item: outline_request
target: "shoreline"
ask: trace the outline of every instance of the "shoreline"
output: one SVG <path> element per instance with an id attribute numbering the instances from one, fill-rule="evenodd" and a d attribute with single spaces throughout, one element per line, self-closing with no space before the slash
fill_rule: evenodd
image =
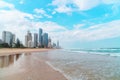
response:
<path id="1" fill-rule="evenodd" d="M 2 56 L 7 55 L 15 54 L 22 53 L 26 53 L 37 52 L 41 52 L 53 50 L 55 49 L 43 48 L 22 48 L 24 49 L 20 48 L 1 48 L 0 51 L 0 56 L 4 55 Z"/>
<path id="2" fill-rule="evenodd" d="M 29 54 L 31 55 L 27 55 L 24 57 L 20 57 L 20 58 L 17 62 L 17 64 L 14 64 L 9 67 L 5 69 L 4 68 L 2 73 L 1 71 L 0 73 L 4 75 L 2 76 L 0 76 L 0 79 L 5 80 L 17 80 L 15 79 L 20 80 L 68 80 L 60 71 L 56 70 L 50 66 L 50 65 L 45 62 L 47 61 L 40 58 L 36 54 L 34 55 Z M 30 51 L 36 52 L 34 51 L 38 52 L 42 52 L 51 50 L 53 49 L 12 49 L 15 50 L 14 52 L 29 52 L 33 53 Z M 13 52 L 11 49 L 2 49 L 3 52 Z M 13 66 L 16 65 L 20 65 L 20 68 L 18 67 Z M 7 54 L 12 55 L 12 53 L 5 53 L 5 55 Z M 33 64 L 31 66 L 31 60 Z M 14 55 L 16 55 L 15 53 Z M 23 51 L 20 51 L 21 50 Z"/>
<path id="3" fill-rule="evenodd" d="M 58 69 L 51 64 L 50 62 L 46 61 L 45 63 L 48 65 L 54 70 L 58 72 L 64 76 L 67 80 L 69 80 L 68 76 L 64 74 L 64 72 L 59 69 Z"/>

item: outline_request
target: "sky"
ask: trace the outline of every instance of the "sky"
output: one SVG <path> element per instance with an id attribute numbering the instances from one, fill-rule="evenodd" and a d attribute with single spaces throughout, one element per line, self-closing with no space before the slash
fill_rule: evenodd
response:
<path id="1" fill-rule="evenodd" d="M 0 40 L 2 37 L 2 31 L 10 31 L 16 35 L 24 44 L 25 40 L 25 36 L 28 30 L 30 30 L 32 34 L 33 33 L 38 33 L 38 29 L 41 28 L 45 31 L 43 32 L 47 32 L 49 33 L 49 37 L 51 37 L 53 42 L 57 42 L 59 39 L 60 45 L 64 48 L 113 48 L 120 47 L 120 0 L 70 0 L 0 0 Z"/>

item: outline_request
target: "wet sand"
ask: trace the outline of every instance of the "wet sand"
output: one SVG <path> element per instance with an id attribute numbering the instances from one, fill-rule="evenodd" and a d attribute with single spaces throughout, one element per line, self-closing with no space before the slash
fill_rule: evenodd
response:
<path id="1" fill-rule="evenodd" d="M 46 60 L 42 60 L 40 57 L 35 54 L 27 53 L 28 54 L 21 55 L 19 59 L 13 63 L 8 67 L 2 68 L 0 68 L 0 80 L 67 80 L 60 72 L 56 71 L 53 69 L 47 64 L 46 65 Z"/>
<path id="2" fill-rule="evenodd" d="M 4 48 L 0 49 L 0 56 L 4 55 L 15 54 L 20 53 L 24 53 L 28 52 L 26 53 L 31 52 L 38 52 L 51 50 L 53 49 L 41 48 L 32 48 L 34 49 L 30 48 L 32 49 L 28 48 L 23 49 L 19 48 L 18 49 L 16 48 Z"/>

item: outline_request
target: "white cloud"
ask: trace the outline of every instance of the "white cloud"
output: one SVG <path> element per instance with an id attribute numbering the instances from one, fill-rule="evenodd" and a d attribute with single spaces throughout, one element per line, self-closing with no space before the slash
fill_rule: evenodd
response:
<path id="1" fill-rule="evenodd" d="M 93 0 L 95 1 L 87 0 L 73 0 L 73 4 L 77 7 L 78 7 L 78 9 L 82 11 L 91 9 L 92 8 L 100 4 L 100 0 Z"/>
<path id="2" fill-rule="evenodd" d="M 67 6 L 67 4 L 71 4 L 71 0 L 53 0 L 53 3 L 52 1 L 51 5 L 56 6 L 55 11 L 61 13 L 71 13 L 72 11 L 72 10 L 71 6 Z"/>
<path id="3" fill-rule="evenodd" d="M 73 26 L 75 30 L 76 29 L 77 30 L 83 27 L 85 24 L 77 24 Z"/>
<path id="4" fill-rule="evenodd" d="M 54 11 L 53 10 L 52 15 L 56 14 L 56 11 Z"/>
<path id="5" fill-rule="evenodd" d="M 68 13 L 68 14 L 72 12 L 72 8 L 68 7 L 64 5 L 62 6 L 57 8 L 54 10 L 60 13 Z"/>
<path id="6" fill-rule="evenodd" d="M 120 36 L 119 31 L 120 33 L 120 29 L 118 25 L 120 25 L 120 20 L 114 20 L 116 21 L 107 22 L 109 23 L 104 23 L 92 26 L 88 27 L 90 28 L 82 29 L 74 30 L 73 34 L 76 34 L 74 35 L 76 38 L 77 39 L 81 41 L 90 41 L 99 40 L 111 38 L 118 37 Z"/>
<path id="7" fill-rule="evenodd" d="M 24 0 L 20 0 L 19 4 L 20 2 L 20 4 L 24 4 Z"/>
<path id="8" fill-rule="evenodd" d="M 89 10 L 101 4 L 108 4 L 106 5 L 111 4 L 116 4 L 120 3 L 120 0 L 93 0 L 95 1 L 87 0 L 53 0 L 51 4 L 53 6 L 55 6 L 55 11 L 59 12 L 60 13 L 70 13 L 76 11 L 84 11 Z"/>
<path id="9" fill-rule="evenodd" d="M 5 8 L 14 9 L 14 5 L 12 4 L 7 3 L 2 0 L 0 0 L 0 8 Z"/>
<path id="10" fill-rule="evenodd" d="M 45 10 L 36 8 L 35 10 L 34 8 L 34 12 L 38 13 L 36 14 L 39 15 L 49 18 L 52 18 L 52 16 L 48 15 Z"/>

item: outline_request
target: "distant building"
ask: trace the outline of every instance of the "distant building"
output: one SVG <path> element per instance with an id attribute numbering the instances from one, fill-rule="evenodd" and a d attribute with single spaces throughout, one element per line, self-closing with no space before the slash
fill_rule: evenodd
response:
<path id="1" fill-rule="evenodd" d="M 12 47 L 14 47 L 16 42 L 15 40 L 16 38 L 15 34 L 13 34 L 12 39 Z"/>
<path id="2" fill-rule="evenodd" d="M 36 33 L 34 33 L 34 47 L 38 47 L 38 34 Z"/>
<path id="3" fill-rule="evenodd" d="M 42 47 L 43 43 L 43 38 L 42 33 L 43 35 L 43 31 L 40 27 L 39 32 L 39 46 Z"/>
<path id="4" fill-rule="evenodd" d="M 28 46 L 29 48 L 33 48 L 34 47 L 34 43 L 30 40 L 28 42 Z"/>
<path id="5" fill-rule="evenodd" d="M 56 48 L 56 44 L 54 42 L 52 46 L 54 48 Z"/>
<path id="6" fill-rule="evenodd" d="M 31 41 L 32 41 L 32 33 L 31 35 L 30 31 L 28 31 L 26 36 L 25 37 L 25 46 L 28 47 L 29 47 L 29 46 L 28 42 Z"/>
<path id="7" fill-rule="evenodd" d="M 2 44 L 3 43 L 1 39 L 0 40 L 0 44 Z"/>
<path id="8" fill-rule="evenodd" d="M 48 40 L 48 48 L 52 48 L 52 43 L 50 42 L 52 42 L 50 37 Z"/>
<path id="9" fill-rule="evenodd" d="M 59 41 L 57 41 L 56 49 L 57 48 L 61 47 L 59 45 Z"/>
<path id="10" fill-rule="evenodd" d="M 29 36 L 25 35 L 25 47 L 28 47 L 28 37 Z"/>
<path id="11" fill-rule="evenodd" d="M 43 36 L 43 44 L 46 49 L 48 46 L 48 33 L 44 33 Z"/>
<path id="12" fill-rule="evenodd" d="M 9 46 L 12 46 L 15 41 L 15 35 L 8 31 L 3 31 L 2 35 L 2 39 L 3 43 L 8 43 Z"/>

